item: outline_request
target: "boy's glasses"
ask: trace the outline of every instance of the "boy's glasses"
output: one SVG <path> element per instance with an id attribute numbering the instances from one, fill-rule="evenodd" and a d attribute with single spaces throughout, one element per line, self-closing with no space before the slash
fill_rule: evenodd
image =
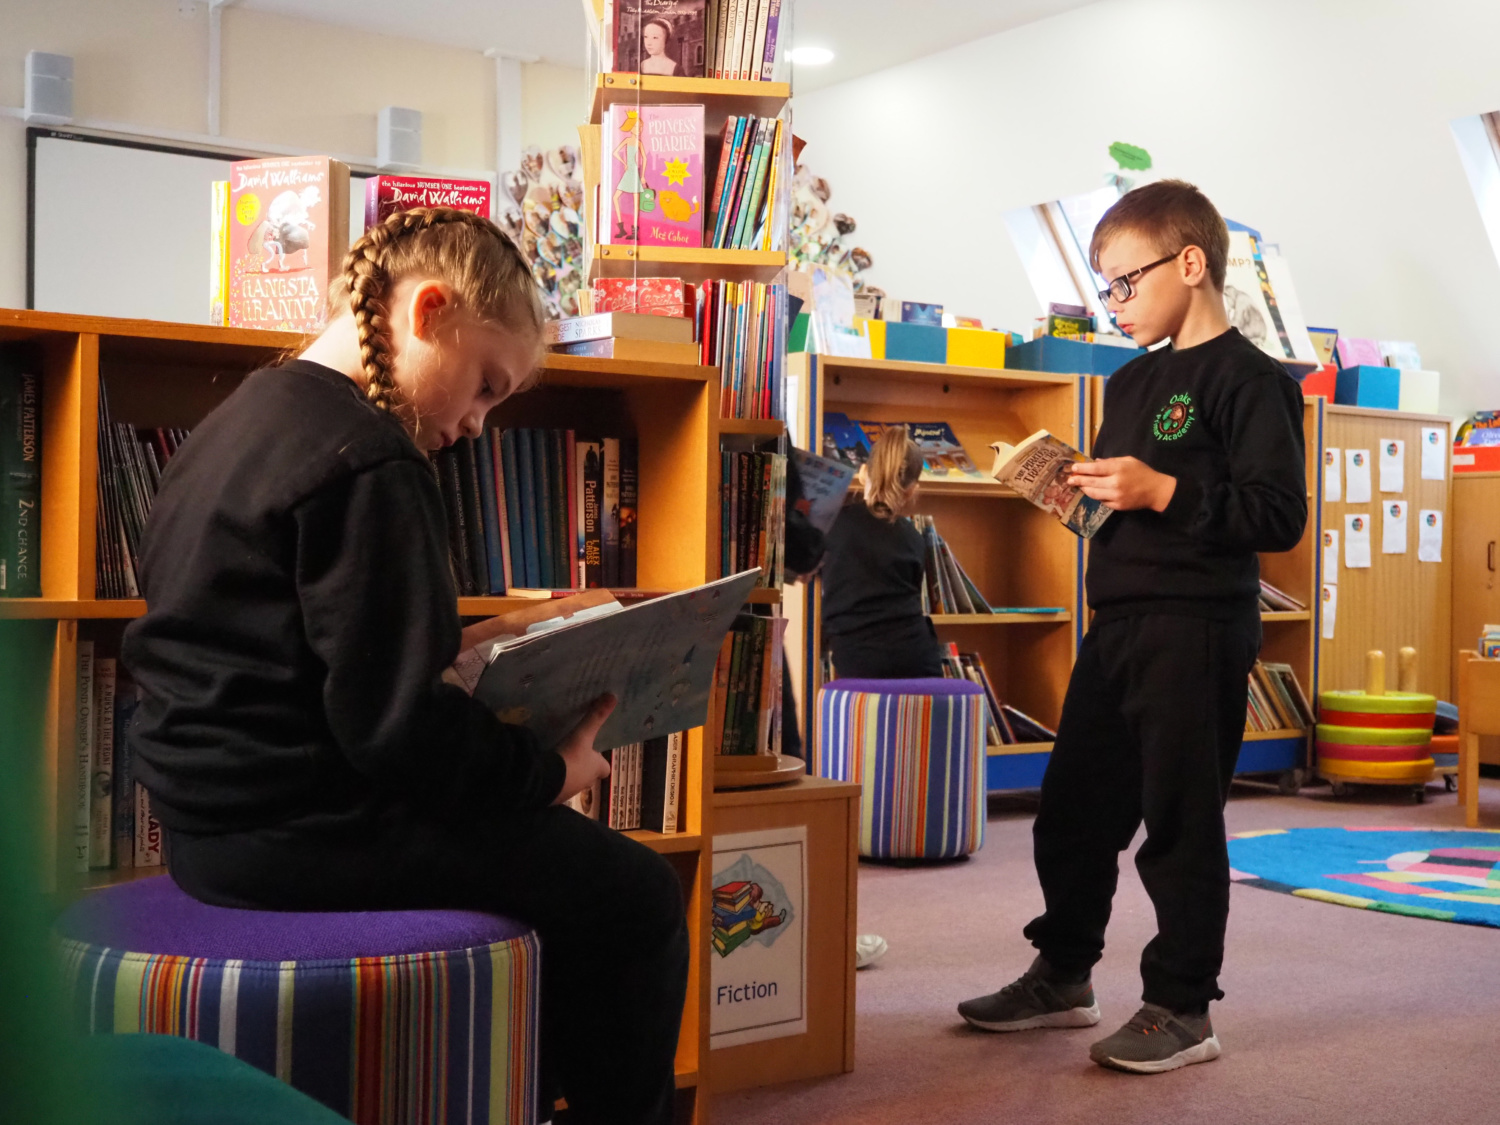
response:
<path id="1" fill-rule="evenodd" d="M 1173 254 L 1122 275 L 1110 281 L 1105 289 L 1098 291 L 1098 296 L 1101 302 L 1106 302 L 1112 298 L 1118 303 L 1124 303 L 1136 295 L 1132 281 L 1139 278 L 1151 270 L 1176 259 L 1182 253 L 1179 251 Z"/>

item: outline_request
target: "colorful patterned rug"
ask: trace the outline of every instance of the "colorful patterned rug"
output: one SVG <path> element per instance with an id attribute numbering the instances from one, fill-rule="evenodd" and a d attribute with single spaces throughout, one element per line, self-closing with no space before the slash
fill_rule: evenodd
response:
<path id="1" fill-rule="evenodd" d="M 1450 922 L 1500 927 L 1500 832 L 1466 829 L 1306 828 L 1238 833 L 1228 839 L 1232 881 L 1323 902 Z"/>

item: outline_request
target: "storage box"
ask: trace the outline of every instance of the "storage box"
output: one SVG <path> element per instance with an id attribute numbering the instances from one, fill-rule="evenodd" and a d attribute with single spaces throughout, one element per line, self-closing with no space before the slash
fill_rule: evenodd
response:
<path id="1" fill-rule="evenodd" d="M 1304 397 L 1321 396 L 1330 401 L 1335 401 L 1338 370 L 1337 365 L 1329 364 L 1307 373 L 1300 381 Z"/>
<path id="2" fill-rule="evenodd" d="M 1335 402 L 1340 405 L 1395 410 L 1400 409 L 1400 390 L 1401 372 L 1396 369 L 1382 366 L 1361 365 L 1342 368 L 1337 374 Z"/>
<path id="3" fill-rule="evenodd" d="M 1439 399 L 1440 377 L 1438 372 L 1421 370 L 1401 370 L 1399 384 L 1398 409 L 1404 412 L 1434 414 L 1439 412 Z"/>
<path id="4" fill-rule="evenodd" d="M 1044 337 L 1009 348 L 1005 361 L 1006 368 L 1069 374 L 1109 375 L 1135 357 L 1144 353 L 1144 349 L 1093 344 L 1056 337 Z"/>
<path id="5" fill-rule="evenodd" d="M 885 322 L 885 359 L 942 364 L 947 363 L 947 331 L 939 326 L 894 322 Z"/>
<path id="6" fill-rule="evenodd" d="M 951 365 L 998 369 L 1006 367 L 1006 351 L 1009 338 L 1007 333 L 973 328 L 949 328 L 947 332 L 947 363 Z"/>
<path id="7" fill-rule="evenodd" d="M 1452 468 L 1454 473 L 1479 472 L 1500 472 L 1500 446 L 1462 446 L 1454 445 L 1452 453 Z"/>

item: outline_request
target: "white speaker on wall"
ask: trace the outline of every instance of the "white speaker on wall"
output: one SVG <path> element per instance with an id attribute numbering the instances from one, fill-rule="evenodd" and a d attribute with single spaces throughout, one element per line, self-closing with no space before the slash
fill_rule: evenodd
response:
<path id="1" fill-rule="evenodd" d="M 411 171 L 420 167 L 422 162 L 422 112 L 412 109 L 389 106 L 379 110 L 377 126 L 377 166 L 384 170 Z"/>
<path id="2" fill-rule="evenodd" d="M 36 51 L 28 51 L 25 62 L 24 118 L 30 124 L 67 124 L 73 118 L 73 57 Z"/>

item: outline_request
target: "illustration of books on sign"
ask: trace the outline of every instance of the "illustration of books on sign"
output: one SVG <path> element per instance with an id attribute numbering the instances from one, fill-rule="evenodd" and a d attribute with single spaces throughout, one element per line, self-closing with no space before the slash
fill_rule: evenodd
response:
<path id="1" fill-rule="evenodd" d="M 1092 538 L 1114 509 L 1085 495 L 1081 490 L 1066 483 L 1073 465 L 1093 460 L 1044 430 L 1038 430 L 1016 446 L 1001 442 L 990 443 L 996 457 L 991 474 L 995 480 L 1010 487 L 1033 504 L 1055 515 L 1067 528 L 1083 538 Z"/>
<path id="2" fill-rule="evenodd" d="M 784 906 L 778 911 L 776 904 L 768 900 L 760 883 L 737 879 L 714 888 L 712 904 L 712 943 L 721 957 L 726 957 L 743 943 L 786 922 L 789 912 Z"/>

